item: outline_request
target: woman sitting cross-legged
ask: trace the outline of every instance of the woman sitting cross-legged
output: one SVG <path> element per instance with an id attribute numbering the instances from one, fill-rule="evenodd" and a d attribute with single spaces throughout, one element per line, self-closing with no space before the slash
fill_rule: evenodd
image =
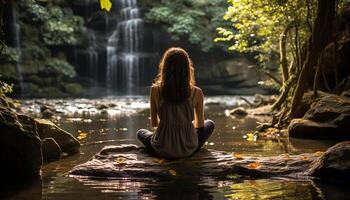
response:
<path id="1" fill-rule="evenodd" d="M 180 48 L 170 48 L 164 54 L 159 65 L 159 74 L 154 84 L 152 85 L 150 95 L 151 125 L 156 128 L 154 134 L 150 130 L 142 129 L 137 132 L 137 138 L 145 147 L 150 149 L 160 156 L 171 159 L 182 158 L 190 156 L 200 149 L 210 136 L 214 129 L 214 122 L 210 120 L 204 120 L 203 100 L 204 98 L 202 90 L 195 86 L 194 71 L 191 61 L 187 52 Z"/>

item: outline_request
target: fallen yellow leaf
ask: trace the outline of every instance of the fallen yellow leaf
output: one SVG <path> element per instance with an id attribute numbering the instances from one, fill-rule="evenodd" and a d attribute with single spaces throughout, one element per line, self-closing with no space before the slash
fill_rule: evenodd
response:
<path id="1" fill-rule="evenodd" d="M 235 159 L 240 160 L 244 159 L 243 158 L 243 156 L 239 153 L 234 152 L 233 154 L 232 152 L 232 155 Z"/>
<path id="2" fill-rule="evenodd" d="M 81 132 L 80 132 L 77 138 L 80 140 L 85 139 L 87 137 L 87 133 Z"/>
<path id="3" fill-rule="evenodd" d="M 325 153 L 324 152 L 318 151 L 313 154 L 316 156 L 321 156 Z"/>
<path id="4" fill-rule="evenodd" d="M 177 174 L 175 170 L 171 169 L 168 171 L 172 176 L 176 176 Z"/>
<path id="5" fill-rule="evenodd" d="M 301 160 L 309 160 L 309 157 L 305 156 L 301 156 L 300 159 Z"/>
<path id="6" fill-rule="evenodd" d="M 253 169 L 259 169 L 261 166 L 260 162 L 256 161 L 257 162 L 250 163 L 248 164 L 248 168 Z"/>
<path id="7" fill-rule="evenodd" d="M 116 160 L 116 164 L 119 165 L 123 165 L 127 163 L 125 163 L 126 159 L 123 157 L 118 157 Z"/>
<path id="8" fill-rule="evenodd" d="M 153 160 L 153 161 L 158 164 L 162 164 L 166 161 L 163 159 L 157 159 L 157 158 Z"/>
<path id="9" fill-rule="evenodd" d="M 249 133 L 245 136 L 247 136 L 247 141 L 255 141 L 255 135 L 253 133 Z"/>
<path id="10" fill-rule="evenodd" d="M 104 9 L 109 12 L 112 6 L 112 4 L 110 0 L 100 0 L 100 6 L 102 10 Z"/>

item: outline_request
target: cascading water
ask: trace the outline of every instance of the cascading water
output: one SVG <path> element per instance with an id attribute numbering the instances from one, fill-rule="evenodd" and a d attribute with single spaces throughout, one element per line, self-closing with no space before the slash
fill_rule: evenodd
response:
<path id="1" fill-rule="evenodd" d="M 118 6 L 119 18 L 122 19 L 117 22 L 115 29 L 108 39 L 107 52 L 107 57 L 106 84 L 108 88 L 121 90 L 125 93 L 131 95 L 134 91 L 138 91 L 140 84 L 140 68 L 145 57 L 150 56 L 142 51 L 143 38 L 143 32 L 144 20 L 141 18 L 140 13 L 136 0 L 119 0 L 113 2 Z"/>
<path id="2" fill-rule="evenodd" d="M 22 96 L 24 87 L 23 88 L 24 83 L 23 85 L 22 65 L 21 67 L 22 61 L 22 56 L 21 39 L 20 37 L 21 33 L 21 29 L 20 24 L 18 20 L 18 15 L 16 10 L 14 6 L 12 6 L 12 21 L 11 25 L 14 36 L 13 37 L 13 42 L 12 46 L 17 50 L 18 54 L 18 60 L 16 64 L 16 69 L 18 77 L 18 81 L 20 89 L 20 96 Z"/>
<path id="3" fill-rule="evenodd" d="M 83 6 L 75 8 L 75 12 L 84 17 L 86 23 L 88 43 L 87 47 L 77 47 L 70 55 L 69 59 L 75 65 L 78 76 L 87 86 L 89 84 L 91 91 L 89 94 L 94 95 L 98 92 L 105 94 L 101 87 L 106 87 L 108 95 L 125 95 L 144 94 L 146 91 L 146 86 L 149 86 L 151 81 L 154 77 L 156 72 L 155 62 L 159 58 L 157 38 L 154 38 L 154 31 L 145 24 L 137 4 L 137 0 L 112 0 L 113 6 L 110 12 L 96 11 L 96 6 L 95 1 L 90 0 Z"/>
<path id="4" fill-rule="evenodd" d="M 106 82 L 107 88 L 114 88 L 116 87 L 118 71 L 117 70 L 118 63 L 117 55 L 118 35 L 118 30 L 114 30 L 112 34 L 108 39 L 107 48 L 107 61 L 106 78 Z"/>

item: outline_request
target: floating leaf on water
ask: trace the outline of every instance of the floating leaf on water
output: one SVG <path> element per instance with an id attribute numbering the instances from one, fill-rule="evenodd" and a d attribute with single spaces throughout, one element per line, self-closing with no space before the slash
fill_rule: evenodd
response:
<path id="1" fill-rule="evenodd" d="M 153 161 L 158 164 L 162 164 L 166 161 L 163 159 L 157 159 L 157 158 L 153 160 Z"/>
<path id="2" fill-rule="evenodd" d="M 324 153 L 325 152 L 318 151 L 314 153 L 315 156 L 319 156 L 318 157 L 323 155 Z"/>
<path id="3" fill-rule="evenodd" d="M 248 133 L 246 138 L 248 142 L 249 141 L 256 141 L 257 137 L 252 133 Z"/>
<path id="4" fill-rule="evenodd" d="M 261 168 L 261 166 L 260 162 L 256 161 L 257 162 L 253 162 L 248 164 L 248 168 L 253 169 L 257 169 Z"/>
<path id="5" fill-rule="evenodd" d="M 175 170 L 171 169 L 168 171 L 172 176 L 176 176 L 177 174 L 177 172 Z"/>
<path id="6" fill-rule="evenodd" d="M 243 158 L 242 154 L 234 152 L 233 154 L 232 152 L 232 155 L 235 159 L 240 160 L 244 159 Z"/>
<path id="7" fill-rule="evenodd" d="M 126 163 L 126 159 L 123 157 L 118 157 L 116 160 L 116 164 L 118 165 L 122 165 L 126 164 L 125 161 Z"/>
<path id="8" fill-rule="evenodd" d="M 87 133 L 81 132 L 80 132 L 77 138 L 80 140 L 85 139 L 87 137 Z"/>

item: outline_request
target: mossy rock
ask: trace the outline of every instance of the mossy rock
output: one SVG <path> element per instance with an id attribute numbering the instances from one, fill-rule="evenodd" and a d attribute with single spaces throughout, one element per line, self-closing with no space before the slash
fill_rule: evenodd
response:
<path id="1" fill-rule="evenodd" d="M 44 87 L 46 88 L 42 88 L 41 92 L 43 95 L 43 97 L 48 98 L 57 98 L 65 96 L 65 95 L 62 91 L 55 87 Z"/>
<path id="2" fill-rule="evenodd" d="M 22 84 L 23 88 L 23 96 L 27 96 L 29 97 L 33 96 L 38 97 L 38 96 L 41 92 L 41 91 L 40 87 L 36 84 L 30 82 L 26 82 Z"/>
<path id="3" fill-rule="evenodd" d="M 18 76 L 17 74 L 16 67 L 14 64 L 7 63 L 5 64 L 1 64 L 0 67 L 0 74 L 2 79 L 6 79 L 6 80 L 8 79 L 17 80 Z"/>
<path id="4" fill-rule="evenodd" d="M 63 84 L 64 91 L 68 94 L 72 96 L 80 96 L 78 95 L 82 94 L 83 88 L 80 84 L 74 83 L 68 83 L 64 85 Z"/>

